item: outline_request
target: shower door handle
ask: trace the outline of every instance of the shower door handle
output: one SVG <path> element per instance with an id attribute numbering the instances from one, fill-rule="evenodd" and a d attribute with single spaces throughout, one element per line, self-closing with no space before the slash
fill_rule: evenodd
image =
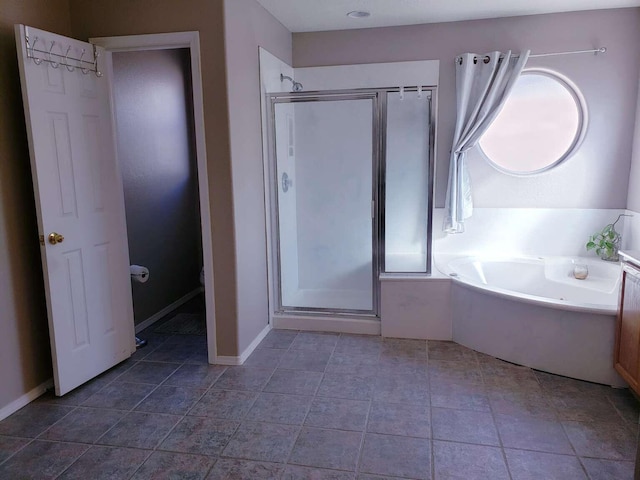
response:
<path id="1" fill-rule="evenodd" d="M 281 180 L 282 189 L 285 194 L 289 189 L 289 188 L 293 186 L 293 181 L 291 180 L 286 172 L 285 171 L 282 175 Z"/>

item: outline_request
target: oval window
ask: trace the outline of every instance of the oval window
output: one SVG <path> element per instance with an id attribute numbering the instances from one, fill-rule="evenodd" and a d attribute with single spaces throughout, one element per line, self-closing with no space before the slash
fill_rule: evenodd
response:
<path id="1" fill-rule="evenodd" d="M 586 107 L 583 97 L 570 82 L 557 74 L 542 70 L 527 70 L 521 74 L 503 108 L 494 121 L 479 141 L 479 146 L 491 164 L 500 170 L 515 174 L 528 174 L 537 173 L 553 167 L 569 157 L 578 148 L 586 129 Z"/>

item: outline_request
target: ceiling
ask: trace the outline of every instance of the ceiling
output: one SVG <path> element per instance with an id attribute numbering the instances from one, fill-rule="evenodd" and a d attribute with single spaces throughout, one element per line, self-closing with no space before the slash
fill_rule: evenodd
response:
<path id="1" fill-rule="evenodd" d="M 352 29 L 456 21 L 561 12 L 640 6 L 640 0 L 447 0 L 256 0 L 292 32 L 301 32 Z M 346 14 L 351 11 L 368 11 L 372 15 L 367 18 L 349 18 Z"/>

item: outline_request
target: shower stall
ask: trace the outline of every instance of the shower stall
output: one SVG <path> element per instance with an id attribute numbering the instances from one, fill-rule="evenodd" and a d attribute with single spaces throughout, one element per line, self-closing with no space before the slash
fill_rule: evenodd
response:
<path id="1" fill-rule="evenodd" d="M 272 238 L 272 280 L 276 314 L 312 314 L 376 318 L 379 312 L 379 278 L 381 274 L 424 275 L 430 273 L 431 225 L 431 203 L 433 188 L 433 87 L 414 87 L 268 94 L 269 122 L 268 136 L 270 152 L 269 162 Z"/>

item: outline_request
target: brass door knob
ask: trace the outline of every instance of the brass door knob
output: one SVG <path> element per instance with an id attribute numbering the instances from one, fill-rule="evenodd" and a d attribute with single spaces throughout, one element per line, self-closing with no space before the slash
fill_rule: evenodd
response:
<path id="1" fill-rule="evenodd" d="M 48 240 L 50 244 L 55 245 L 64 241 L 64 236 L 58 233 L 54 232 L 53 232 L 48 235 Z"/>

